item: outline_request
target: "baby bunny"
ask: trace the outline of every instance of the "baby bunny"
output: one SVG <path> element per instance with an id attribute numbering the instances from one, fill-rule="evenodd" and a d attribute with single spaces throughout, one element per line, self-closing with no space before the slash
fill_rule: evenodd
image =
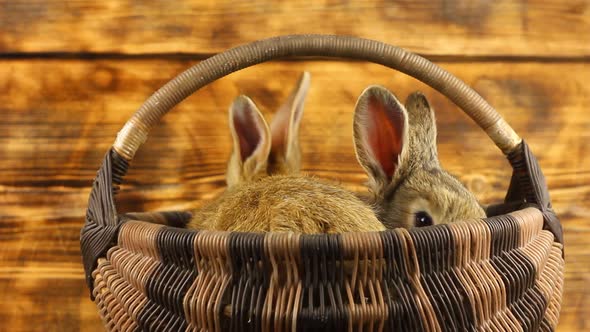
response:
<path id="1" fill-rule="evenodd" d="M 227 165 L 226 176 L 227 190 L 242 184 L 256 181 L 273 174 L 296 174 L 300 171 L 301 155 L 298 136 L 299 128 L 303 113 L 303 106 L 310 84 L 310 76 L 308 72 L 303 72 L 288 98 L 279 108 L 272 120 L 270 130 L 262 114 L 254 103 L 249 97 L 242 95 L 235 99 L 229 109 L 229 124 L 233 145 L 232 151 Z M 220 198 L 218 197 L 204 207 L 193 212 L 194 218 L 189 227 L 198 228 L 208 228 L 206 222 L 210 219 L 202 216 L 213 211 Z"/>
<path id="2" fill-rule="evenodd" d="M 276 123 L 274 127 L 269 128 L 262 115 L 248 97 L 239 97 L 230 109 L 230 126 L 234 143 L 234 148 L 228 167 L 228 188 L 222 194 L 207 205 L 196 211 L 188 227 L 193 228 L 230 231 L 263 232 L 336 233 L 358 231 L 377 231 L 386 229 L 377 219 L 372 209 L 353 194 L 341 188 L 308 176 L 293 174 L 299 172 L 300 154 L 297 139 L 297 128 L 301 115 L 300 107 L 295 107 L 295 112 L 280 111 L 275 117 Z"/>
<path id="3" fill-rule="evenodd" d="M 353 124 L 355 153 L 359 162 L 368 175 L 369 180 L 368 185 L 370 193 L 365 199 L 373 207 L 378 218 L 389 229 L 399 227 L 419 227 L 485 217 L 484 211 L 478 203 L 474 195 L 463 186 L 458 180 L 443 169 L 439 163 L 436 144 L 436 126 L 434 113 L 424 95 L 418 92 L 412 93 L 407 99 L 405 108 L 390 91 L 380 86 L 371 86 L 363 91 L 356 104 Z"/>
<path id="4" fill-rule="evenodd" d="M 298 138 L 299 126 L 303 113 L 303 106 L 310 83 L 310 76 L 309 72 L 303 72 L 288 98 L 275 114 L 271 123 L 271 129 L 269 130 L 261 114 L 252 101 L 246 96 L 238 96 L 229 108 L 229 123 L 233 144 L 233 150 L 227 166 L 226 180 L 228 188 L 247 182 L 254 181 L 272 174 L 295 174 L 299 173 L 301 155 Z M 126 218 L 177 227 L 206 227 L 193 221 L 191 225 L 186 225 L 186 218 L 165 212 L 158 212 L 154 213 L 128 213 Z M 199 215 L 205 212 L 196 211 Z M 207 220 L 200 217 L 200 221 Z"/>

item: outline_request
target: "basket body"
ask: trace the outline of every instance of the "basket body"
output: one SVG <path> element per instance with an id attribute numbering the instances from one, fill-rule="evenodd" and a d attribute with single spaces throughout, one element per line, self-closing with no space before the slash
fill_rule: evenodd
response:
<path id="1" fill-rule="evenodd" d="M 235 48 L 203 61 L 181 74 L 152 95 L 127 123 L 108 152 L 93 184 L 85 224 L 81 232 L 81 246 L 87 282 L 106 328 L 113 331 L 171 331 L 188 330 L 211 331 L 391 331 L 452 331 L 475 330 L 515 331 L 553 331 L 558 324 L 564 278 L 563 235 L 561 225 L 552 208 L 544 177 L 536 159 L 527 146 L 493 108 L 464 83 L 425 59 L 389 45 L 351 37 L 310 35 L 277 37 Z M 488 218 L 410 230 L 398 229 L 375 233 L 362 233 L 305 235 L 268 233 L 264 234 L 199 231 L 158 225 L 153 221 L 182 227 L 191 216 L 183 212 L 150 212 L 118 214 L 114 199 L 135 153 L 159 118 L 178 102 L 207 83 L 239 69 L 277 57 L 293 55 L 322 55 L 326 54 L 377 62 L 412 75 L 442 92 L 471 116 L 505 154 L 514 171 L 505 201 L 486 210 Z"/>
<path id="2" fill-rule="evenodd" d="M 281 331 L 318 330 L 340 331 L 353 330 L 376 331 L 455 331 L 478 330 L 494 327 L 500 330 L 553 330 L 559 316 L 563 277 L 562 248 L 550 232 L 542 230 L 543 218 L 539 210 L 529 208 L 510 214 L 475 222 L 443 225 L 434 233 L 421 229 L 388 231 L 380 233 L 330 235 L 258 234 L 189 231 L 134 221 L 128 222 L 121 227 L 117 246 L 110 249 L 105 260 L 101 259 L 94 274 L 94 295 L 105 326 L 112 331 L 148 330 L 153 331 L 203 330 L 214 331 Z"/>

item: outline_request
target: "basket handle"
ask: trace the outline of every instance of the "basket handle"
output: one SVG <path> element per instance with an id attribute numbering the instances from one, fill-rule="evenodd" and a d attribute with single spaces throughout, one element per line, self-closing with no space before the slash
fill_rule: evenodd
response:
<path id="1" fill-rule="evenodd" d="M 479 94 L 458 78 L 424 58 L 400 48 L 376 41 L 348 36 L 320 35 L 287 35 L 257 41 L 230 49 L 209 58 L 186 70 L 170 81 L 148 98 L 144 103 L 132 116 L 118 134 L 113 149 L 128 161 L 132 160 L 140 145 L 145 141 L 150 130 L 171 108 L 202 87 L 228 74 L 268 60 L 291 56 L 321 56 L 345 58 L 369 61 L 403 72 L 425 83 L 449 98 L 479 125 L 502 151 L 506 156 L 519 145 L 521 139 L 502 117 Z"/>

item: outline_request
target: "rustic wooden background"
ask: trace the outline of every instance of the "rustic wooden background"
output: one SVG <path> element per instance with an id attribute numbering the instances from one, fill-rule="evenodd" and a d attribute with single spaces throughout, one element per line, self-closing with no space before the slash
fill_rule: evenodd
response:
<path id="1" fill-rule="evenodd" d="M 0 330 L 47 331 L 101 330 L 100 321 L 84 283 L 79 248 L 79 235 L 90 185 L 105 152 L 128 117 L 155 90 L 179 72 L 211 54 L 242 43 L 274 35 L 294 33 L 325 33 L 348 34 L 385 41 L 418 52 L 465 80 L 496 107 L 533 148 L 546 175 L 554 204 L 566 230 L 566 284 L 559 331 L 590 330 L 590 250 L 587 243 L 590 236 L 590 115 L 590 0 L 473 1 L 428 0 L 414 1 L 316 1 L 312 3 L 220 0 L 216 1 L 107 1 L 0 0 Z M 351 140 L 351 115 L 356 98 L 366 85 L 376 83 L 386 85 L 404 99 L 411 90 L 424 90 L 438 112 L 439 148 L 443 164 L 467 183 L 484 203 L 501 201 L 511 174 L 507 162 L 486 136 L 448 100 L 407 76 L 370 64 L 340 61 L 309 60 L 272 62 L 233 74 L 197 92 L 168 115 L 136 156 L 119 200 L 120 211 L 133 211 L 189 208 L 215 194 L 224 183 L 224 165 L 230 147 L 225 113 L 232 99 L 242 92 L 251 96 L 268 115 L 278 106 L 302 69 L 312 72 L 312 84 L 301 133 L 305 170 L 358 187 L 364 178 L 354 159 Z"/>

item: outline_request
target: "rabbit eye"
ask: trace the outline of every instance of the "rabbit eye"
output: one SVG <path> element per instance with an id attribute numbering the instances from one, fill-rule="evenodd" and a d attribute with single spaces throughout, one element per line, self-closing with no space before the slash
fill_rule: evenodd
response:
<path id="1" fill-rule="evenodd" d="M 418 211 L 420 212 L 415 213 L 415 221 L 414 223 L 416 227 L 422 227 L 429 226 L 433 225 L 433 221 L 431 216 L 426 212 L 422 211 Z"/>

